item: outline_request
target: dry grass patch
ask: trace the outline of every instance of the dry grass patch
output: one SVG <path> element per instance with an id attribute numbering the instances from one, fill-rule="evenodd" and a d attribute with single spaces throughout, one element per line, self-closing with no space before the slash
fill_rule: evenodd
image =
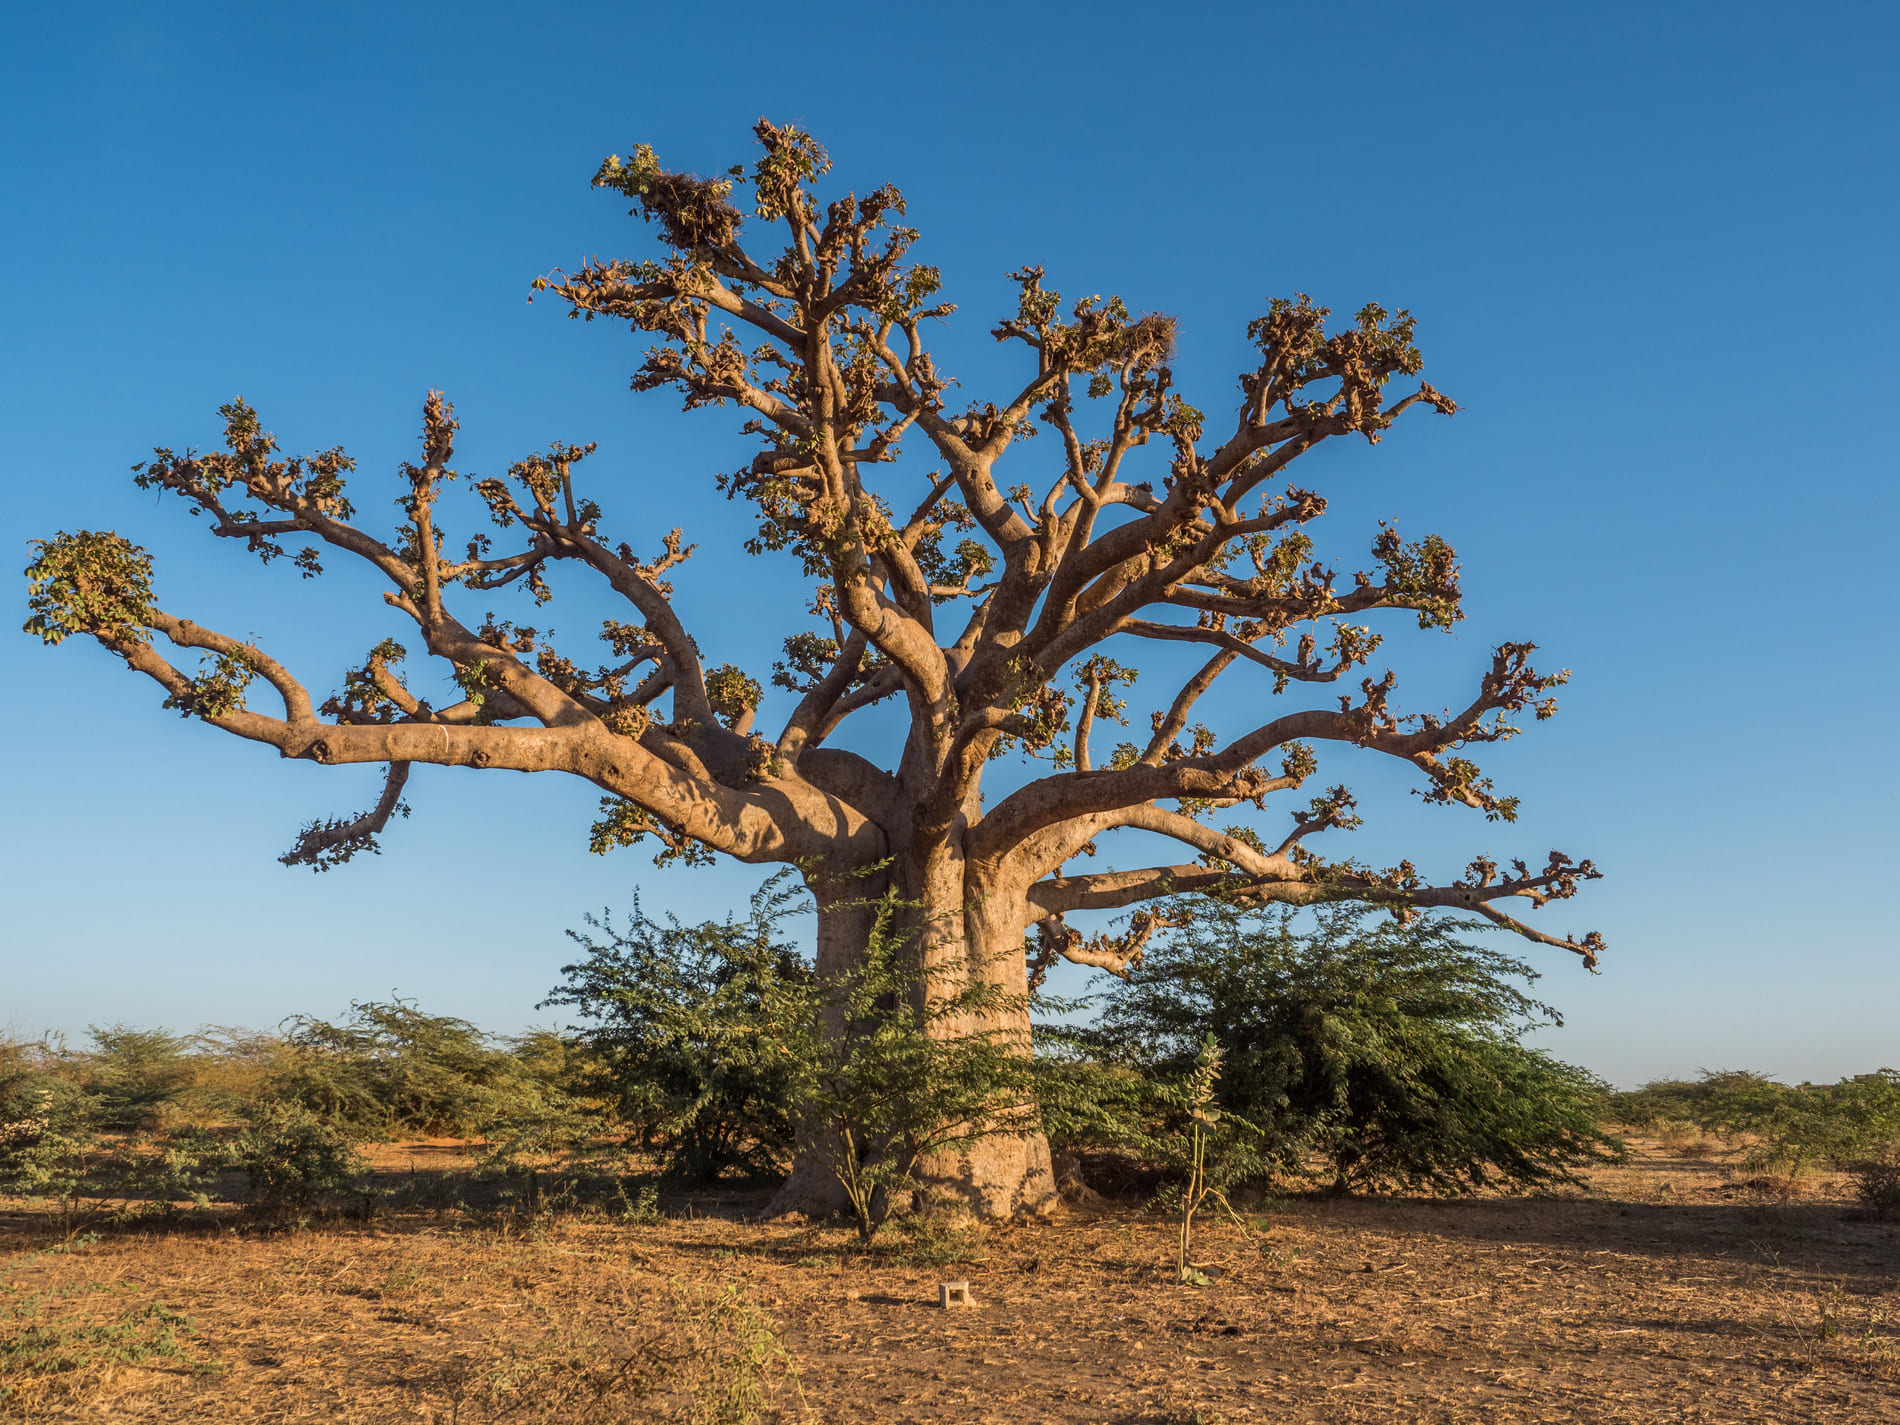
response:
<path id="1" fill-rule="evenodd" d="M 535 1421 L 1075 1422 L 1414 1421 L 1900 1421 L 1900 1229 L 1865 1212 L 1838 1175 L 1818 1175 L 1787 1201 L 1742 1192 L 1720 1167 L 1647 1139 L 1629 1165 L 1599 1172 L 1593 1194 L 1541 1199 L 1282 1201 L 1206 1229 L 1196 1256 L 1212 1285 L 1175 1284 L 1173 1223 L 1120 1202 L 1045 1225 L 984 1229 L 915 1224 L 864 1252 L 844 1225 L 739 1220 L 759 1199 L 663 1200 L 664 1218 L 648 1226 L 575 1216 L 471 1225 L 467 1214 L 438 1210 L 274 1232 L 223 1221 L 188 1231 L 115 1234 L 50 1255 L 30 1216 L 11 1219 L 5 1300 L 54 1333 L 137 1320 L 143 1358 L 0 1376 L 16 1392 L 0 1413 L 38 1420 Z M 937 1283 L 968 1278 L 976 1308 L 940 1310 Z M 188 1320 L 161 1355 L 155 1306 Z"/>

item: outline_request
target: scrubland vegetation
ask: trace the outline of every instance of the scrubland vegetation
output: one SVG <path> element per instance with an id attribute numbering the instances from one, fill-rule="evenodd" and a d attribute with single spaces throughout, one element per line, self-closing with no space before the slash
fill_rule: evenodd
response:
<path id="1" fill-rule="evenodd" d="M 796 896 L 775 879 L 758 893 L 744 918 L 696 925 L 656 922 L 637 910 L 618 928 L 594 921 L 544 1007 L 572 1011 L 572 1026 L 503 1040 L 407 1001 L 357 1002 L 336 1022 L 301 1014 L 270 1033 L 97 1027 L 85 1046 L 14 1040 L 0 1048 L 0 1187 L 60 1203 L 76 1218 L 131 1199 L 142 1213 L 208 1204 L 226 1173 L 242 1173 L 246 1201 L 260 1208 L 303 1208 L 348 1196 L 360 1144 L 407 1134 L 473 1139 L 495 1191 L 621 1192 L 636 1175 L 683 1186 L 767 1182 L 788 1170 L 800 1127 L 841 1186 L 865 1242 L 923 1187 L 918 1162 L 980 1137 L 1044 1125 L 1059 1153 L 1164 1186 L 1196 1155 L 1214 1186 L 1349 1192 L 1537 1187 L 1578 1182 L 1575 1169 L 1621 1152 L 1598 1121 L 1610 1101 L 1600 1081 L 1519 1042 L 1528 1027 L 1556 1016 L 1519 987 L 1535 977 L 1525 962 L 1460 941 L 1461 923 L 1422 918 L 1402 927 L 1361 907 L 1336 907 L 1302 930 L 1289 912 L 1244 911 L 1209 900 L 1175 907 L 1181 927 L 1095 1002 L 1033 999 L 1044 1014 L 1033 1059 L 989 1034 L 935 1035 L 934 1020 L 981 1016 L 1002 993 L 987 982 L 925 990 L 890 916 L 875 921 L 869 951 L 849 974 L 821 984 L 790 939 Z"/>
<path id="2" fill-rule="evenodd" d="M 1528 995 L 1529 966 L 1463 940 L 1456 921 L 1393 922 L 1347 908 L 1305 921 L 1205 902 L 1095 1005 L 1046 1001 L 1033 1063 L 980 1036 L 931 1037 L 895 935 L 842 987 L 817 985 L 789 932 L 790 901 L 771 885 L 726 923 L 592 923 L 549 1000 L 572 1024 L 505 1040 L 405 1000 L 358 1002 L 334 1020 L 302 1015 L 266 1033 L 97 1026 L 82 1044 L 13 1036 L 0 1045 L 0 1191 L 9 1251 L 0 1273 L 0 1417 L 30 1419 L 266 1417 L 381 1420 L 1147 1419 L 1569 1419 L 1634 1419 L 1699 1379 L 1705 1419 L 1749 1418 L 1742 1402 L 1774 1395 L 1781 1419 L 1876 1419 L 1896 1410 L 1894 1216 L 1900 1213 L 1900 1075 L 1888 1069 L 1821 1086 L 1724 1071 L 1620 1093 L 1520 1040 L 1554 1013 Z M 1011 1127 L 1032 1109 L 1051 1135 L 1067 1207 L 1055 1223 L 987 1227 L 955 1214 L 917 1174 L 921 1154 Z M 825 1128 L 849 1211 L 835 1221 L 759 1220 L 802 1129 Z M 968 1276 L 980 1307 L 933 1315 L 937 1280 Z M 1695 1282 L 1700 1311 L 1663 1309 Z"/>

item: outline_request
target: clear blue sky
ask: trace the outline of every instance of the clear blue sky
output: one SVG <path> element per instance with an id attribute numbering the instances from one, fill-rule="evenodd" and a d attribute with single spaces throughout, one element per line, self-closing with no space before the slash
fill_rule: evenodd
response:
<path id="1" fill-rule="evenodd" d="M 1393 770 L 1344 766 L 1370 817 L 1350 852 L 1452 876 L 1473 853 L 1592 855 L 1609 875 L 1537 923 L 1609 937 L 1601 978 L 1550 950 L 1540 991 L 1570 1016 L 1552 1048 L 1621 1082 L 1729 1065 L 1818 1079 L 1900 1062 L 1900 960 L 1887 893 L 1896 881 L 1894 439 L 1899 19 L 1891 5 L 850 6 L 105 5 L 13 9 L 0 48 L 0 259 L 11 280 L 0 344 L 0 533 L 21 566 L 27 538 L 82 526 L 127 532 L 155 551 L 165 606 L 269 646 L 321 690 L 392 625 L 366 580 L 268 571 L 131 486 L 126 469 L 156 445 L 213 444 L 218 404 L 243 393 L 292 452 L 342 442 L 359 460 L 358 507 L 383 509 L 430 386 L 447 388 L 465 425 L 457 466 L 488 473 L 554 439 L 598 440 L 608 517 L 643 544 L 677 522 L 703 550 L 680 584 L 690 610 L 757 662 L 786 630 L 728 588 L 741 524 L 709 482 L 746 458 L 728 420 L 626 391 L 637 344 L 525 301 L 532 276 L 593 254 L 640 255 L 644 232 L 588 181 L 602 155 L 649 141 L 667 163 L 709 172 L 747 159 L 756 116 L 802 122 L 832 148 L 841 188 L 897 181 L 961 310 L 939 348 L 979 395 L 1007 374 L 985 337 L 1016 264 L 1041 261 L 1064 293 L 1113 292 L 1182 320 L 1181 386 L 1204 407 L 1225 409 L 1248 321 L 1268 295 L 1305 291 L 1343 311 L 1373 299 L 1416 312 L 1431 379 L 1466 407 L 1455 420 L 1409 419 L 1376 450 L 1341 451 L 1310 475 L 1335 501 L 1324 525 L 1347 558 L 1383 516 L 1449 537 L 1464 557 L 1469 617 L 1452 642 L 1392 644 L 1409 707 L 1435 707 L 1471 685 L 1491 643 L 1530 636 L 1576 674 L 1560 714 L 1489 760 L 1527 809 L 1516 829 L 1417 805 Z M 52 651 L 8 630 L 9 696 L 0 702 L 0 1018 L 30 1031 L 99 1022 L 264 1024 L 398 991 L 502 1030 L 526 1024 L 569 949 L 561 930 L 640 885 L 651 906 L 717 914 L 758 880 L 747 867 L 662 875 L 640 853 L 586 854 L 593 790 L 548 779 L 421 769 L 384 855 L 317 877 L 275 863 L 302 820 L 358 809 L 376 773 L 299 765 L 159 710 L 160 693 L 82 639 Z M 783 570 L 756 568 L 745 594 L 784 589 Z"/>

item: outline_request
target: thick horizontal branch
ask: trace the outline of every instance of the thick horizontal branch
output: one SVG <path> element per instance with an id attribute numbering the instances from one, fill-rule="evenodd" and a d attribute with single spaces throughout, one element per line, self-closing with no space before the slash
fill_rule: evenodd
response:
<path id="1" fill-rule="evenodd" d="M 1447 909 L 1475 913 L 1530 941 L 1578 954 L 1587 969 L 1595 970 L 1604 943 L 1595 931 L 1580 939 L 1547 935 L 1502 911 L 1493 902 L 1522 892 L 1465 885 L 1414 887 L 1387 885 L 1335 872 L 1321 876 L 1306 871 L 1297 879 L 1257 879 L 1200 864 L 1181 864 L 1078 876 L 1054 876 L 1032 885 L 1027 892 L 1028 916 L 1033 920 L 1081 911 L 1117 909 L 1175 895 L 1204 894 L 1298 906 L 1348 901 L 1391 907 L 1401 911 Z"/>
<path id="2" fill-rule="evenodd" d="M 177 705 L 198 708 L 201 720 L 228 733 L 275 747 L 282 757 L 327 765 L 419 763 L 487 770 L 556 771 L 578 776 L 653 813 L 679 832 L 714 849 L 749 862 L 796 862 L 827 857 L 859 860 L 884 854 L 885 834 L 864 813 L 840 797 L 799 779 L 762 778 L 738 788 L 720 784 L 701 769 L 696 776 L 631 739 L 613 734 L 593 720 L 555 727 L 525 727 L 412 721 L 351 724 L 325 722 L 310 714 L 307 695 L 297 702 L 304 716 L 280 719 L 251 711 L 237 698 L 229 707 L 209 707 L 196 681 L 171 664 L 148 642 L 94 635 L 133 668 L 161 684 Z M 285 686 L 301 689 L 279 665 L 255 649 L 201 626 L 153 610 L 151 624 L 184 645 L 243 655 L 260 673 L 274 671 Z"/>

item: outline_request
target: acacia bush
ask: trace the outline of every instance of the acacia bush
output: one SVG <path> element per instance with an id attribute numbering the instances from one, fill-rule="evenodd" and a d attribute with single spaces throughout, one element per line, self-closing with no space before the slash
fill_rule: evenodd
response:
<path id="1" fill-rule="evenodd" d="M 81 1089 L 89 1100 L 88 1115 L 95 1126 L 111 1129 L 151 1128 L 180 1109 L 197 1082 L 193 1037 L 172 1035 L 161 1029 L 143 1029 L 116 1024 L 90 1028 L 91 1051 L 72 1059 Z"/>
<path id="2" fill-rule="evenodd" d="M 30 1042 L 10 1036 L 0 1039 L 0 1194 L 37 1198 L 67 1199 L 83 1182 L 85 1156 L 96 1140 L 85 1093 L 69 1074 L 61 1049 L 45 1040 Z"/>
<path id="3" fill-rule="evenodd" d="M 1336 1191 L 1411 1189 L 1463 1192 L 1493 1185 L 1524 1188 L 1574 1182 L 1577 1167 L 1618 1157 L 1622 1145 L 1597 1125 L 1607 1088 L 1592 1076 L 1520 1041 L 1529 1028 L 1561 1019 L 1519 987 L 1537 978 L 1527 962 L 1458 938 L 1480 927 L 1471 922 L 1421 915 L 1402 925 L 1366 907 L 1339 905 L 1310 914 L 1196 898 L 1171 905 L 1168 919 L 1182 923 L 1107 990 L 1100 1016 L 1090 1025 L 1046 1026 L 1043 1034 L 1069 1057 L 1057 1134 L 1077 1147 L 1140 1145 L 1141 1135 L 1114 1132 L 1129 1111 L 1152 1114 L 1160 1101 L 1138 1086 L 1187 1080 L 1210 1037 L 1223 1053 L 1217 1105 L 1258 1132 L 1260 1176 L 1323 1182 Z M 1118 1107 L 1091 1112 L 1086 1105 L 1089 1087 L 1103 1088 Z"/>
<path id="4" fill-rule="evenodd" d="M 264 1084 L 264 1098 L 300 1105 L 325 1124 L 351 1129 L 361 1136 L 380 1136 L 396 1131 L 464 1137 L 481 1136 L 510 1121 L 566 1106 L 563 1087 L 546 1076 L 553 1063 L 540 1037 L 531 1038 L 520 1053 L 512 1043 L 494 1041 L 467 1020 L 424 1013 L 413 1001 L 353 1002 L 348 1016 L 338 1024 L 303 1015 L 290 1019 L 286 1039 L 291 1051 Z"/>
<path id="5" fill-rule="evenodd" d="M 1854 1183 L 1857 1196 L 1866 1207 L 1882 1217 L 1900 1214 L 1900 1150 L 1893 1144 L 1884 1145 L 1881 1156 L 1854 1161 L 1848 1165 L 1848 1171 Z"/>
<path id="6" fill-rule="evenodd" d="M 367 1165 L 353 1137 L 296 1104 L 276 1102 L 259 1106 L 248 1123 L 231 1144 L 227 1156 L 247 1174 L 249 1201 L 266 1210 L 308 1207 L 349 1194 L 355 1189 Z"/>
<path id="7" fill-rule="evenodd" d="M 815 1012 L 811 999 L 812 971 L 783 928 L 802 898 L 781 873 L 752 896 L 745 918 L 686 925 L 670 915 L 663 924 L 644 913 L 637 892 L 623 927 L 613 927 L 610 916 L 587 917 L 588 930 L 567 932 L 587 953 L 561 970 L 565 979 L 541 1005 L 569 1008 L 582 1020 L 569 1033 L 586 1054 L 569 1061 L 573 1085 L 607 1108 L 610 1118 L 643 1148 L 659 1153 L 666 1176 L 703 1185 L 729 1173 L 744 1177 L 772 1177 L 788 1167 L 793 1146 L 790 1063 L 767 1032 L 776 1019 Z"/>
<path id="8" fill-rule="evenodd" d="M 571 1007 L 586 1022 L 571 1031 L 588 1044 L 600 1093 L 642 1144 L 660 1152 L 668 1175 L 703 1183 L 729 1172 L 751 1177 L 782 1174 L 799 1139 L 843 1189 L 864 1239 L 870 1241 L 893 1206 L 915 1194 L 923 1161 L 992 1135 L 1035 1131 L 1033 1064 L 1002 1031 L 975 1029 L 954 1038 L 934 1031 L 944 1023 L 999 1023 L 1024 1000 L 977 976 L 953 986 L 929 981 L 917 952 L 915 908 L 890 895 L 878 900 L 864 951 L 843 974 L 821 982 L 787 936 L 785 922 L 805 909 L 804 894 L 781 872 L 754 894 L 744 921 L 660 924 L 636 907 L 621 931 L 590 916 L 591 933 L 569 932 L 588 952 L 545 1003 Z"/>
<path id="9" fill-rule="evenodd" d="M 58 1116 L 97 1131 L 129 1131 L 233 1120 L 258 1093 L 261 1065 L 283 1046 L 280 1038 L 215 1028 L 177 1036 L 165 1030 L 115 1024 L 89 1027 L 87 1047 L 75 1049 L 56 1036 L 31 1043 L 15 1038 L 0 1044 L 0 1112 L 9 1120 L 21 1116 L 8 1112 L 8 1105 L 30 1079 L 33 1094 L 64 1105 Z"/>
<path id="10" fill-rule="evenodd" d="M 588 952 L 546 1002 L 577 1010 L 599 1096 L 675 1176 L 705 1183 L 725 1172 L 759 1177 L 785 1169 L 801 1121 L 818 1158 L 846 1187 L 868 1236 L 886 1205 L 902 1195 L 920 1158 L 976 1135 L 1010 1131 L 1033 1100 L 1053 1145 L 1072 1151 L 1104 1150 L 1148 1164 L 1165 1180 L 1185 1169 L 1194 1113 L 1184 1090 L 1210 1036 L 1221 1053 L 1219 1183 L 1323 1179 L 1332 1189 L 1531 1187 L 1576 1181 L 1576 1168 L 1617 1157 L 1622 1145 L 1597 1125 L 1608 1090 L 1590 1075 L 1520 1042 L 1529 1027 L 1558 1017 L 1519 988 L 1536 974 L 1524 961 L 1458 939 L 1472 924 L 1426 917 L 1401 927 L 1358 906 L 1324 910 L 1308 926 L 1292 914 L 1197 900 L 1169 908 L 1185 925 L 1107 992 L 1094 1021 L 1043 1023 L 1033 1064 L 979 1034 L 959 1058 L 927 1029 L 929 1013 L 982 1019 L 984 1008 L 924 994 L 887 911 L 856 971 L 820 985 L 783 929 L 798 899 L 778 878 L 755 895 L 746 919 L 690 925 L 634 913 L 621 929 L 590 917 L 590 932 L 569 932 Z"/>
<path id="11" fill-rule="evenodd" d="M 1886 1173 L 1882 1166 L 1900 1157 L 1900 1071 L 1885 1069 L 1845 1078 L 1834 1084 L 1787 1085 L 1759 1072 L 1736 1070 L 1705 1071 L 1695 1080 L 1658 1080 L 1612 1099 L 1612 1111 L 1617 1120 L 1663 1132 L 1683 1123 L 1718 1136 L 1742 1153 L 1745 1168 L 1796 1175 L 1825 1163 L 1864 1177 L 1871 1185 L 1862 1192 L 1879 1198 Z"/>

